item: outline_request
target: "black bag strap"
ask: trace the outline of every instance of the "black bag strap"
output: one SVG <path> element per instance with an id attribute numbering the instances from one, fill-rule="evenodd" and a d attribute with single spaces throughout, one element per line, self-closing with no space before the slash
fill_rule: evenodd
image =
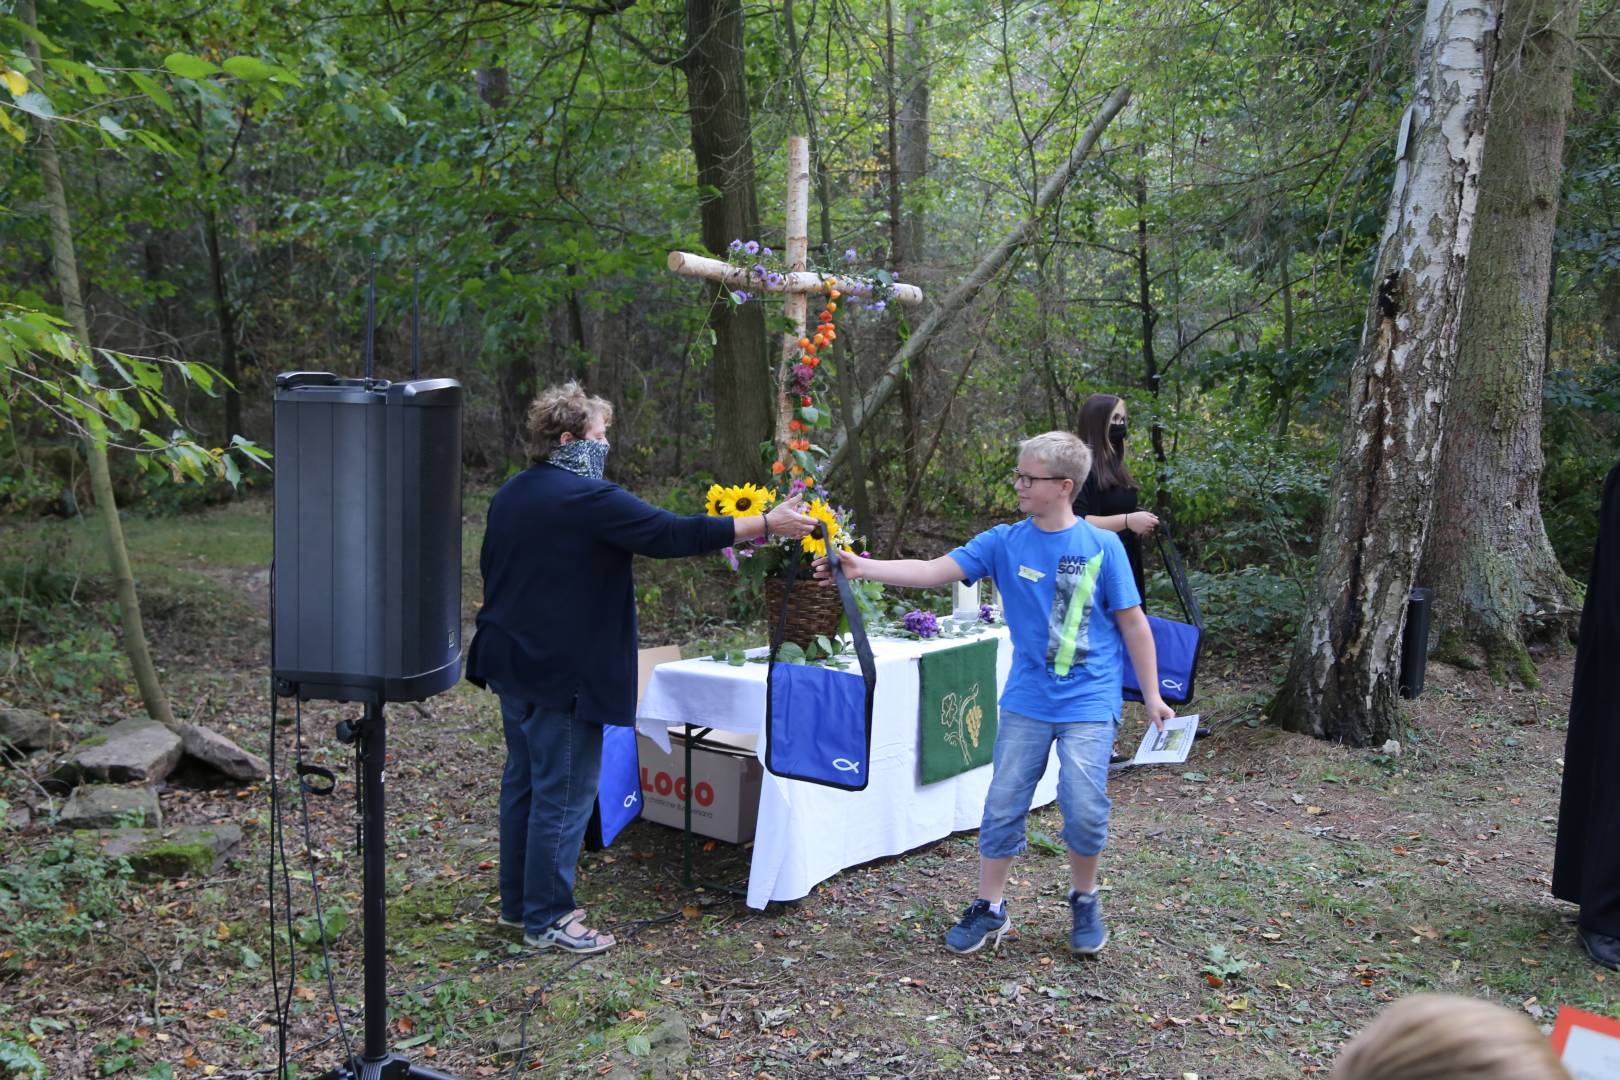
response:
<path id="1" fill-rule="evenodd" d="M 870 717 L 875 683 L 875 663 L 861 612 L 824 523 L 818 522 L 812 534 L 825 542 L 829 569 L 848 623 L 856 654 L 866 688 L 866 709 Z M 803 551 L 802 545 L 795 545 L 785 576 L 781 608 L 776 629 L 769 643 L 769 661 L 772 666 L 776 663 L 776 652 L 784 636 L 792 591 L 797 579 Z"/>
<path id="2" fill-rule="evenodd" d="M 1172 538 L 1169 525 L 1161 521 L 1156 533 L 1160 554 L 1185 614 L 1192 625 L 1202 631 L 1204 625 L 1196 598 L 1188 582 L 1184 566 Z"/>

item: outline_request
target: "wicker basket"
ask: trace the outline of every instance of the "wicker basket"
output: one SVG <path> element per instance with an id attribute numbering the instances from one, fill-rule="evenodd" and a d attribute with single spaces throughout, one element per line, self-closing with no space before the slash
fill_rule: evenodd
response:
<path id="1" fill-rule="evenodd" d="M 778 638 L 785 587 L 784 577 L 772 575 L 763 579 L 767 620 L 772 652 L 783 642 L 792 642 L 806 649 L 818 636 L 835 637 L 843 611 L 837 589 L 821 586 L 811 575 L 801 575 L 794 585 L 785 627 Z"/>

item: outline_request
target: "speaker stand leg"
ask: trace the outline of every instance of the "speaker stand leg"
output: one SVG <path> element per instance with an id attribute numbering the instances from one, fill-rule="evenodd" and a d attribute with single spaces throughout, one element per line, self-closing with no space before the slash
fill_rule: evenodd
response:
<path id="1" fill-rule="evenodd" d="M 319 1080 L 459 1080 L 450 1074 L 414 1064 L 388 1050 L 387 1015 L 385 774 L 386 758 L 386 724 L 381 703 L 368 704 L 358 737 L 364 799 L 363 840 L 363 954 L 365 1019 L 363 1052 L 359 1059 L 324 1074 Z"/>

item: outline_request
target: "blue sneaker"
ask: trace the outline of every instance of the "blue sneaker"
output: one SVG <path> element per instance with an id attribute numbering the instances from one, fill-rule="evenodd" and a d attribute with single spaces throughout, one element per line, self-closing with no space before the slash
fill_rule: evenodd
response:
<path id="1" fill-rule="evenodd" d="M 1074 955 L 1092 956 L 1101 951 L 1108 939 L 1108 932 L 1100 915 L 1100 907 L 1096 892 L 1089 895 L 1071 891 L 1069 896 L 1072 918 L 1072 926 L 1069 949 Z"/>
<path id="2" fill-rule="evenodd" d="M 1003 900 L 1003 913 L 997 914 L 992 911 L 990 902 L 983 899 L 976 899 L 965 912 L 960 921 L 946 933 L 945 942 L 947 949 L 958 954 L 969 954 L 979 950 L 989 938 L 993 949 L 998 948 L 1002 938 L 1011 927 L 1010 915 Z"/>

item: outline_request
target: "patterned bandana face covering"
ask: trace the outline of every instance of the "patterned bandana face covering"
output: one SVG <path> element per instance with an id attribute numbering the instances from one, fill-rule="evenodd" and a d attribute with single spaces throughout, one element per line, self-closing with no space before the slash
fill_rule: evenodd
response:
<path id="1" fill-rule="evenodd" d="M 599 480 L 603 478 L 605 460 L 610 448 L 610 443 L 604 440 L 574 439 L 551 452 L 547 459 L 550 464 L 585 477 Z"/>

